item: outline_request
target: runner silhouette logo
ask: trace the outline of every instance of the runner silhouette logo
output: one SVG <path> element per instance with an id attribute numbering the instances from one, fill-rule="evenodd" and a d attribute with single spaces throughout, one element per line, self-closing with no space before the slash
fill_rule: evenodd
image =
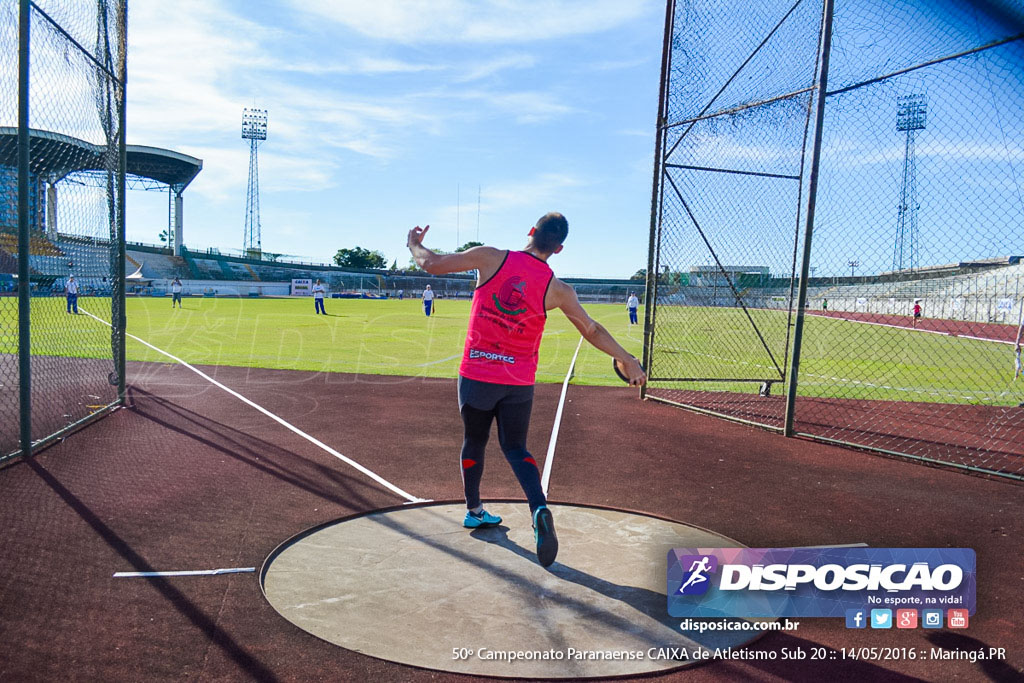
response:
<path id="1" fill-rule="evenodd" d="M 711 584 L 709 576 L 717 571 L 718 565 L 718 558 L 713 555 L 691 555 L 681 557 L 679 561 L 680 567 L 687 567 L 686 573 L 684 573 L 682 583 L 677 593 L 681 595 L 700 595 L 706 593 Z"/>

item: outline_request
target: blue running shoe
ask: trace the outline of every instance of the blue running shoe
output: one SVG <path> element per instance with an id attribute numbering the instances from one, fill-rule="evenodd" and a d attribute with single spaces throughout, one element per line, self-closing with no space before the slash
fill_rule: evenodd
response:
<path id="1" fill-rule="evenodd" d="M 544 567 L 550 566 L 555 560 L 558 550 L 558 544 L 551 511 L 545 506 L 539 506 L 534 513 L 533 523 L 539 563 Z"/>
<path id="2" fill-rule="evenodd" d="M 464 527 L 473 529 L 478 528 L 487 528 L 497 526 L 502 522 L 502 518 L 491 514 L 483 509 L 479 514 L 475 514 L 471 511 L 467 511 L 463 524 Z"/>

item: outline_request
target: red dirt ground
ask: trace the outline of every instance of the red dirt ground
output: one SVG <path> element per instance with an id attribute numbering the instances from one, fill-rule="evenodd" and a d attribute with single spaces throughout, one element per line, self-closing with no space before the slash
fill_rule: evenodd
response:
<path id="1" fill-rule="evenodd" d="M 958 336 L 969 336 L 978 338 L 1012 343 L 1016 340 L 1017 326 L 1012 324 L 988 323 L 922 317 L 917 321 L 916 329 Z M 913 318 L 909 316 L 863 312 L 829 311 L 807 312 L 811 315 L 910 328 L 914 328 Z"/>
<path id="2" fill-rule="evenodd" d="M 1024 476 L 1024 409 L 1016 406 L 977 406 L 916 402 L 865 400 L 799 396 L 794 427 L 796 432 L 896 453 L 913 455 L 940 463 Z M 689 391 L 654 389 L 651 394 L 693 407 L 782 429 L 785 410 L 785 396 L 762 397 L 752 393 Z"/>
<path id="3" fill-rule="evenodd" d="M 112 579 L 114 571 L 259 566 L 276 545 L 304 528 L 355 512 L 401 503 L 402 499 L 178 365 L 130 364 L 130 405 L 25 461 L 0 470 L 0 615 L 0 681 L 123 680 L 450 681 L 471 679 L 383 662 L 324 643 L 284 621 L 263 598 L 255 574 L 165 579 Z M 645 511 L 706 527 L 755 548 L 864 542 L 877 547 L 972 547 L 978 554 L 978 610 L 965 632 L 847 630 L 840 620 L 803 620 L 797 633 L 772 633 L 753 644 L 754 651 L 823 647 L 830 653 L 858 646 L 934 648 L 945 652 L 993 646 L 1008 648 L 1005 661 L 720 661 L 661 677 L 673 680 L 1019 680 L 1024 662 L 1024 560 L 1024 487 L 796 439 L 638 399 L 628 388 L 570 387 L 552 475 L 551 500 L 614 506 Z M 457 453 L 461 440 L 454 381 L 322 374 L 220 367 L 204 370 L 411 493 L 440 500 L 460 497 Z M 561 387 L 541 384 L 537 390 L 530 448 L 544 453 Z M 515 481 L 494 445 L 485 482 L 485 496 L 522 498 Z M 500 647 L 500 624 L 495 626 L 495 647 Z"/>

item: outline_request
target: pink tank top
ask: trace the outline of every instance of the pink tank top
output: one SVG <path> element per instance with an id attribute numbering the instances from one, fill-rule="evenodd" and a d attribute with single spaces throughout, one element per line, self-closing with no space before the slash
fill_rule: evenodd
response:
<path id="1" fill-rule="evenodd" d="M 496 384 L 529 385 L 534 384 L 538 361 L 538 351 L 547 316 L 544 304 L 547 291 L 553 277 L 552 269 L 542 260 L 526 252 L 509 251 L 497 272 L 475 290 L 464 352 L 459 374 L 469 379 Z"/>

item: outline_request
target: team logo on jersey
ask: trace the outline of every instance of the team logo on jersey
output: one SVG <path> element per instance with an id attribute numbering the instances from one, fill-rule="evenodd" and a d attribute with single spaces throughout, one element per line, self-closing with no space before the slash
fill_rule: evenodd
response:
<path id="1" fill-rule="evenodd" d="M 492 293 L 492 298 L 499 311 L 509 315 L 520 315 L 528 310 L 526 306 L 520 307 L 523 303 L 527 286 L 527 282 L 518 276 L 513 275 L 503 283 L 496 294 Z"/>

